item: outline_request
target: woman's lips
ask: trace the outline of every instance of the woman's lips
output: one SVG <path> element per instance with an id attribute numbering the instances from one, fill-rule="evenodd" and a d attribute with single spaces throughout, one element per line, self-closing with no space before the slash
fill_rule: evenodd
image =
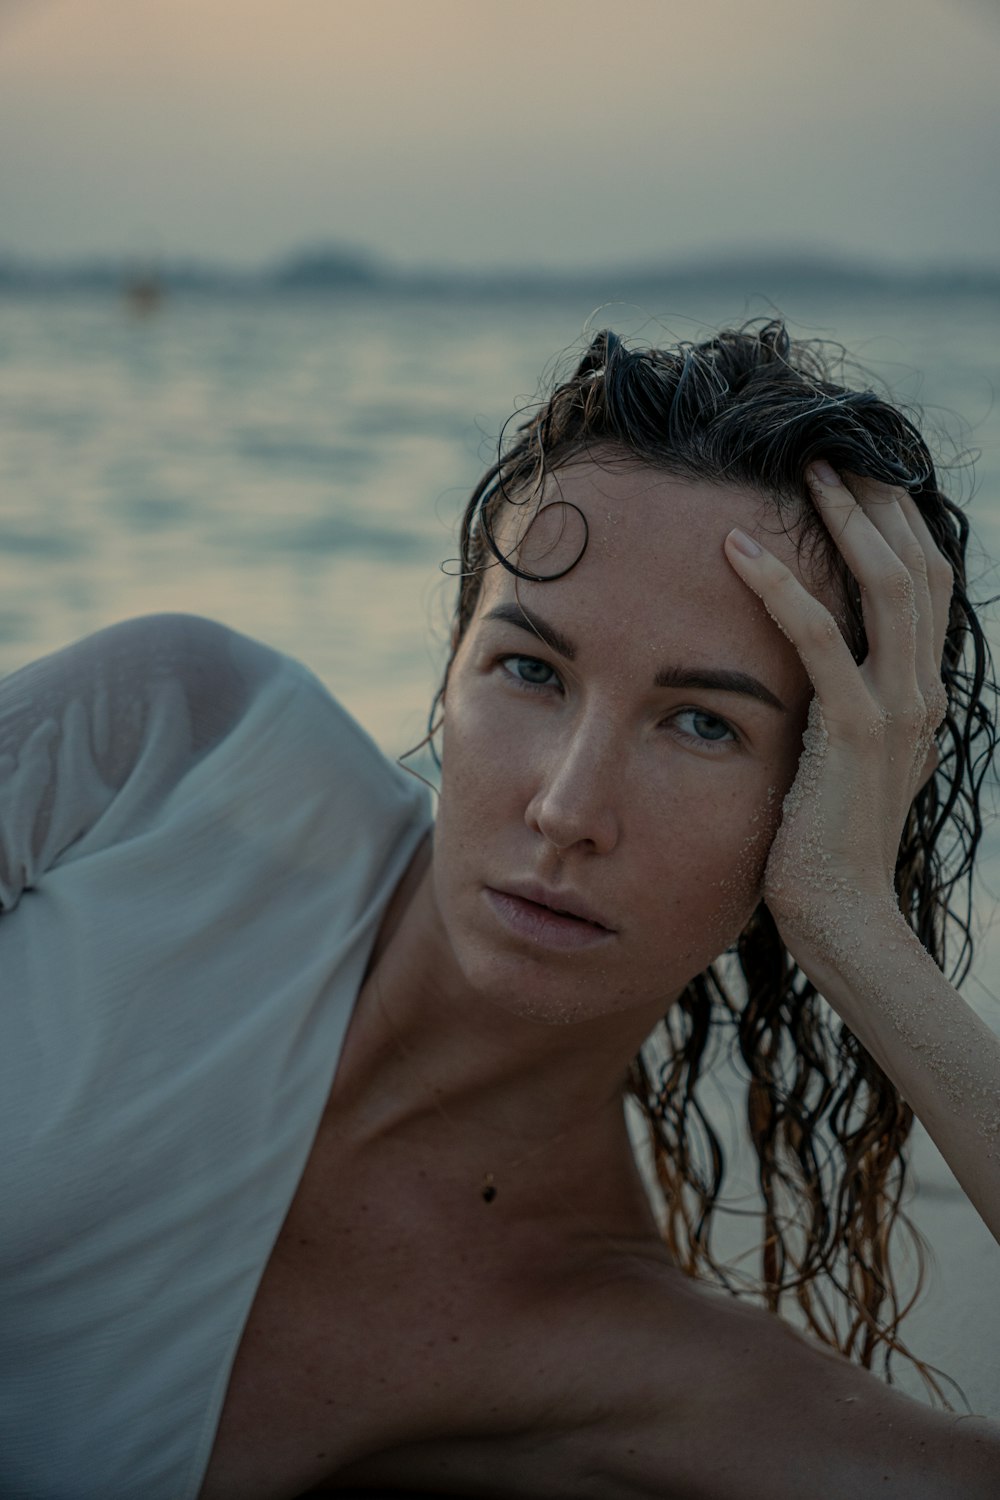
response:
<path id="1" fill-rule="evenodd" d="M 545 905 L 507 892 L 485 887 L 485 894 L 490 907 L 501 923 L 508 931 L 523 939 L 541 946 L 560 951 L 573 951 L 603 945 L 615 935 L 609 929 L 583 918 L 562 914 Z"/>

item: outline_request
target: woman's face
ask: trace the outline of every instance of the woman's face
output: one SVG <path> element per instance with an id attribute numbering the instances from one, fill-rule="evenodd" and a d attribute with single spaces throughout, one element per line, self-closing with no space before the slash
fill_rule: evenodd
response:
<path id="1" fill-rule="evenodd" d="M 583 532 L 578 516 L 558 501 L 571 501 L 586 517 L 590 537 L 584 556 L 564 577 L 543 583 L 519 581 L 499 565 L 487 570 L 477 608 L 450 670 L 445 701 L 442 784 L 434 854 L 434 895 L 450 946 L 466 978 L 487 998 L 511 1012 L 552 1023 L 588 1019 L 667 1002 L 736 938 L 758 902 L 766 858 L 797 763 L 811 688 L 798 655 L 724 558 L 723 539 L 735 524 L 756 535 L 800 573 L 792 541 L 775 533 L 773 510 L 758 496 L 734 487 L 688 482 L 637 466 L 607 468 L 582 459 L 557 473 L 518 555 L 521 567 L 552 574 L 577 554 Z M 510 545 L 519 516 L 515 511 L 497 539 Z"/>

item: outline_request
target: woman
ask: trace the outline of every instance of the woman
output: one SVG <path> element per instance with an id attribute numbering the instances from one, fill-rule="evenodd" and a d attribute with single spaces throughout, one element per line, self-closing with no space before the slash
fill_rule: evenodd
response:
<path id="1" fill-rule="evenodd" d="M 939 971 L 949 890 L 968 862 L 944 860 L 949 826 L 978 830 L 977 789 L 993 738 L 983 695 L 985 647 L 963 587 L 964 530 L 913 427 L 882 400 L 832 384 L 815 353 L 770 324 L 680 349 L 637 353 L 604 334 L 483 479 L 466 512 L 459 605 L 440 703 L 442 782 L 433 842 L 422 789 L 381 757 L 300 667 L 209 623 L 179 619 L 120 625 L 4 683 L 0 957 L 10 1017 L 1 1100 L 22 1145 L 9 1166 L 3 1493 L 30 1496 L 268 1497 L 384 1488 L 479 1496 L 994 1496 L 1000 1477 L 1000 1433 L 991 1423 L 918 1405 L 759 1308 L 711 1295 L 683 1271 L 713 1272 L 708 1226 L 719 1185 L 718 1152 L 698 1161 L 696 1087 L 711 1013 L 732 1008 L 751 1078 L 747 1105 L 764 1198 L 761 1293 L 774 1309 L 793 1292 L 815 1333 L 865 1364 L 899 1341 L 890 1245 L 912 1110 L 921 1117 L 992 1232 L 1000 1238 L 1000 1045 Z M 634 1161 L 623 1105 L 628 1085 L 648 1117 L 657 1153 L 665 1239 Z M 731 994 L 709 966 L 735 944 L 747 987 Z M 838 1150 L 833 1178 L 823 1159 L 825 1127 Z M 825 1310 L 840 1292 L 847 1323 Z"/>

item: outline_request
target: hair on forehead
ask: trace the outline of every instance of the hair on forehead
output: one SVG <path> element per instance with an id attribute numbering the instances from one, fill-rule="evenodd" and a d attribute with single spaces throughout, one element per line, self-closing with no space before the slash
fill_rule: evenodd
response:
<path id="1" fill-rule="evenodd" d="M 703 343 L 681 342 L 666 348 L 632 348 L 612 331 L 602 331 L 592 341 L 572 373 L 535 406 L 512 417 L 502 431 L 497 458 L 474 491 L 462 520 L 462 575 L 454 626 L 460 638 L 472 617 L 484 569 L 495 564 L 534 582 L 563 576 L 586 551 L 586 518 L 578 520 L 579 551 L 550 571 L 520 565 L 517 549 L 497 542 L 509 510 L 527 517 L 518 534 L 523 538 L 554 474 L 581 458 L 608 467 L 635 463 L 693 481 L 726 484 L 760 494 L 777 526 L 789 533 L 818 585 L 845 599 L 844 617 L 850 644 L 859 660 L 867 650 L 858 590 L 816 511 L 804 477 L 808 464 L 821 456 L 841 470 L 906 488 L 916 498 L 940 494 L 929 450 L 909 416 L 869 386 L 854 389 L 832 378 L 847 364 L 843 349 L 817 341 L 793 341 L 782 323 L 772 320 L 723 331 Z M 950 522 L 934 534 L 940 545 L 954 529 Z"/>

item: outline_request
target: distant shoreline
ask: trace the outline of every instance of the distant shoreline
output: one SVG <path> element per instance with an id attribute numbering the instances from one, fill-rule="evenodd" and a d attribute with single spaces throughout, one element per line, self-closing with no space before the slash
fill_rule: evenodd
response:
<path id="1" fill-rule="evenodd" d="M 240 297 L 260 295 L 461 298 L 555 297 L 599 294 L 608 298 L 732 290 L 772 295 L 817 291 L 910 298 L 913 294 L 1000 296 L 1000 267 L 955 265 L 912 269 L 876 264 L 851 264 L 808 257 L 735 256 L 691 262 L 565 270 L 539 269 L 476 271 L 444 268 L 400 269 L 368 256 L 331 249 L 295 255 L 262 269 L 246 270 L 200 261 L 141 259 L 129 256 L 43 261 L 5 253 L 0 247 L 0 294 L 83 292 L 126 294 L 136 287 L 155 287 L 158 292 Z"/>

